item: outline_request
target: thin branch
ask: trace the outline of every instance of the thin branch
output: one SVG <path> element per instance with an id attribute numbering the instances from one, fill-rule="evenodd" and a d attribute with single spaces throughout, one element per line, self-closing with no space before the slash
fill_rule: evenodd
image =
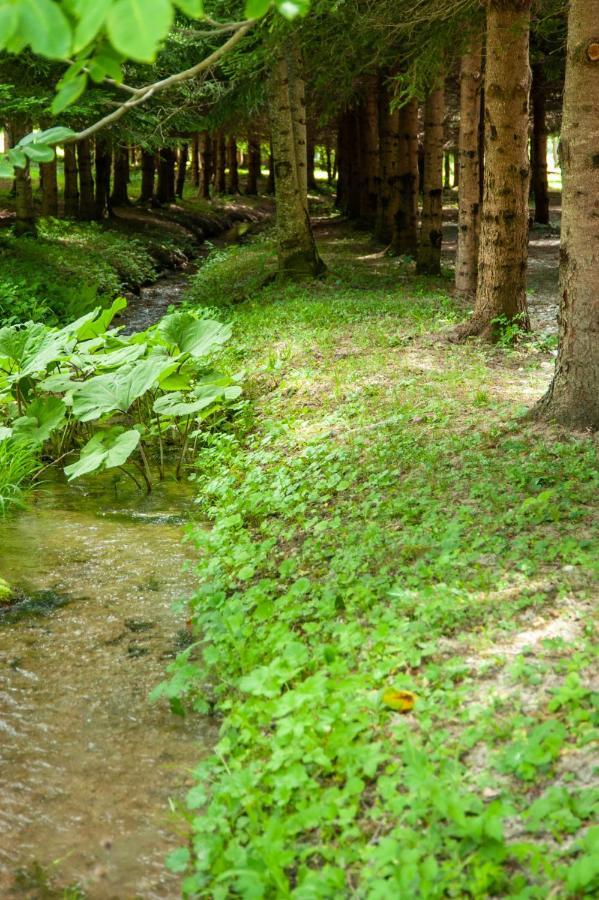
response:
<path id="1" fill-rule="evenodd" d="M 158 92 L 181 82 L 192 79 L 211 68 L 228 52 L 236 46 L 257 20 L 249 20 L 240 24 L 237 31 L 220 47 L 199 63 L 189 69 L 176 73 L 154 83 L 134 90 L 133 96 L 122 104 L 118 108 L 87 128 L 69 137 L 63 143 L 70 143 L 82 140 L 89 137 L 109 125 L 117 121 L 129 111 L 139 105 L 145 102 Z"/>

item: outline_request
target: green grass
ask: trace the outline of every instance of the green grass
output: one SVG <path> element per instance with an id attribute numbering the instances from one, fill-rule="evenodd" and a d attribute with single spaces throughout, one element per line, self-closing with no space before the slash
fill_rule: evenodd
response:
<path id="1" fill-rule="evenodd" d="M 220 719 L 220 738 L 212 756 L 199 764 L 187 802 L 190 842 L 170 857 L 187 897 L 300 898 L 587 897 L 598 888 L 597 830 L 590 827 L 598 796 L 589 789 L 592 738 L 596 736 L 596 698 L 591 694 L 591 609 L 598 571 L 596 501 L 599 476 L 593 439 L 529 425 L 518 414 L 543 390 L 545 355 L 534 347 L 517 350 L 448 345 L 434 335 L 465 315 L 447 293 L 447 282 L 416 280 L 404 262 L 379 256 L 364 234 L 332 226 L 320 231 L 329 274 L 321 283 L 258 288 L 273 251 L 266 240 L 216 255 L 195 280 L 190 297 L 232 319 L 235 338 L 227 360 L 231 370 L 247 369 L 247 394 L 254 410 L 221 435 L 206 438 L 197 458 L 198 514 L 203 524 L 190 530 L 198 550 L 198 592 L 189 605 L 198 643 L 180 656 L 157 695 L 168 696 L 175 710 L 213 711 Z M 389 688 L 415 692 L 415 710 L 404 716 L 387 706 L 382 695 Z"/>

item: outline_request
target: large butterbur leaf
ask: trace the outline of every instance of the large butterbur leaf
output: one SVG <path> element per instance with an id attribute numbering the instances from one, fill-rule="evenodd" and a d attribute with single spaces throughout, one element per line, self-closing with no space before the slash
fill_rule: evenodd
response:
<path id="1" fill-rule="evenodd" d="M 147 392 L 165 374 L 176 369 L 176 362 L 169 358 L 161 357 L 150 357 L 135 363 L 122 371 L 98 375 L 82 383 L 73 393 L 72 408 L 74 417 L 82 422 L 92 421 L 110 412 L 127 412 L 135 400 Z"/>
<path id="2" fill-rule="evenodd" d="M 96 433 L 82 449 L 79 460 L 63 469 L 70 480 L 95 472 L 124 465 L 139 444 L 140 434 L 138 430 L 132 429 L 126 431 L 120 427 L 115 427 Z"/>
<path id="3" fill-rule="evenodd" d="M 242 391 L 241 387 L 233 382 L 229 376 L 212 376 L 205 379 L 186 395 L 179 391 L 174 391 L 156 399 L 153 409 L 157 414 L 168 417 L 183 417 L 195 414 L 225 400 L 233 400 L 238 398 Z"/>
<path id="4" fill-rule="evenodd" d="M 25 415 L 13 421 L 13 433 L 37 445 L 42 445 L 51 435 L 64 422 L 66 411 L 65 403 L 57 397 L 45 397 L 37 399 L 30 404 L 25 411 Z"/>
<path id="5" fill-rule="evenodd" d="M 196 319 L 192 313 L 186 312 L 175 312 L 165 317 L 158 326 L 157 333 L 171 349 L 175 349 L 182 353 L 187 353 L 196 358 L 207 356 L 223 345 L 230 338 L 232 330 L 230 325 L 226 325 L 210 319 Z"/>
<path id="6" fill-rule="evenodd" d="M 24 325 L 8 326 L 0 329 L 0 368 L 10 376 L 10 380 L 15 382 L 27 376 L 43 373 L 51 363 L 61 358 L 74 344 L 76 340 L 61 332 L 52 331 L 41 324 L 28 322 Z"/>

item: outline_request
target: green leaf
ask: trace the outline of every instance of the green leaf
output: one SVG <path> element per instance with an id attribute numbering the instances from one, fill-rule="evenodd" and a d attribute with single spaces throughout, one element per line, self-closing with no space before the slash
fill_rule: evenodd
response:
<path id="1" fill-rule="evenodd" d="M 73 393 L 73 415 L 80 421 L 85 422 L 94 420 L 107 413 L 117 411 L 126 412 L 135 400 L 142 396 L 168 370 L 174 370 L 177 363 L 170 359 L 151 357 L 135 364 L 119 372 L 99 375 L 84 382 Z"/>
<path id="2" fill-rule="evenodd" d="M 214 320 L 204 319 L 196 319 L 190 312 L 175 312 L 165 317 L 158 326 L 157 332 L 169 346 L 178 348 L 181 353 L 187 353 L 196 358 L 205 356 L 224 344 L 231 336 L 232 330 L 230 325 L 225 325 Z"/>
<path id="3" fill-rule="evenodd" d="M 0 49 L 4 49 L 15 32 L 18 22 L 18 16 L 17 9 L 14 5 L 8 4 L 3 4 L 0 8 Z"/>
<path id="4" fill-rule="evenodd" d="M 136 429 L 125 431 L 119 426 L 96 433 L 84 447 L 81 452 L 79 460 L 63 469 L 70 481 L 85 474 L 123 465 L 139 444 L 140 434 Z"/>
<path id="5" fill-rule="evenodd" d="M 24 152 L 28 158 L 35 162 L 51 162 L 54 158 L 54 151 L 51 147 L 41 144 L 31 143 L 24 148 Z"/>
<path id="6" fill-rule="evenodd" d="M 191 18 L 200 18 L 203 14 L 204 10 L 203 5 L 203 0 L 174 0 L 175 5 L 186 15 Z"/>
<path id="7" fill-rule="evenodd" d="M 84 91 L 87 85 L 88 76 L 84 73 L 64 83 L 53 99 L 51 109 L 54 114 L 58 114 L 78 99 Z"/>
<path id="8" fill-rule="evenodd" d="M 14 178 L 14 169 L 13 165 L 9 162 L 7 157 L 0 158 L 0 178 Z"/>
<path id="9" fill-rule="evenodd" d="M 81 9 L 79 21 L 75 30 L 73 51 L 78 52 L 94 39 L 105 22 L 113 0 L 93 0 L 93 2 L 86 1 L 78 4 Z"/>
<path id="10" fill-rule="evenodd" d="M 14 167 L 24 168 L 27 164 L 27 158 L 23 150 L 21 150 L 18 146 L 8 150 L 8 158 Z"/>
<path id="11" fill-rule="evenodd" d="M 20 0 L 18 5 L 19 17 L 19 32 L 23 38 L 31 47 L 34 53 L 54 59 L 64 59 L 69 56 L 71 45 L 71 31 L 67 20 L 57 3 L 47 0 Z"/>
<path id="12" fill-rule="evenodd" d="M 281 0 L 283 1 L 277 0 L 277 8 L 280 14 L 285 18 L 289 20 L 292 20 L 299 16 L 304 16 L 308 12 L 310 4 L 308 0 Z"/>
<path id="13" fill-rule="evenodd" d="M 110 41 L 117 50 L 130 58 L 142 62 L 151 62 L 155 59 L 159 44 L 167 35 L 172 21 L 173 12 L 170 0 L 116 0 L 109 13 L 107 21 L 107 30 Z"/>
<path id="14" fill-rule="evenodd" d="M 176 873 L 182 873 L 186 870 L 190 862 L 190 853 L 187 847 L 180 847 L 171 852 L 166 859 L 166 865 L 169 870 Z"/>
<path id="15" fill-rule="evenodd" d="M 24 438 L 36 444 L 43 444 L 50 436 L 63 422 L 66 414 L 66 407 L 63 401 L 55 397 L 46 397 L 37 399 L 30 404 L 25 411 L 25 415 L 17 419 L 13 423 L 14 434 Z"/>
<path id="16" fill-rule="evenodd" d="M 72 137 L 75 133 L 72 129 L 61 126 L 56 126 L 46 130 L 37 132 L 33 132 L 20 140 L 18 146 L 23 147 L 31 143 L 35 143 L 47 145 L 54 145 L 59 144 Z"/>
<path id="17" fill-rule="evenodd" d="M 245 7 L 245 12 L 246 18 L 250 18 L 253 19 L 262 17 L 269 9 L 271 5 L 271 0 L 247 0 Z"/>

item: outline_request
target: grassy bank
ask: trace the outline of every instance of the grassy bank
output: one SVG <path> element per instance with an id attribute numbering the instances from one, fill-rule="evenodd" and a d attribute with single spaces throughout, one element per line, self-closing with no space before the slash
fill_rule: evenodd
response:
<path id="1" fill-rule="evenodd" d="M 182 874 L 185 896 L 298 898 L 587 897 L 595 891 L 599 877 L 590 750 L 596 724 L 592 680 L 591 613 L 598 571 L 596 447 L 591 438 L 528 425 L 518 414 L 543 393 L 553 359 L 538 348 L 498 349 L 447 344 L 436 333 L 465 315 L 447 293 L 448 282 L 418 281 L 405 263 L 379 255 L 365 235 L 324 223 L 318 232 L 329 275 L 318 285 L 259 288 L 271 252 L 264 240 L 251 246 L 242 272 L 237 249 L 218 255 L 196 278 L 190 297 L 205 306 L 218 294 L 221 315 L 232 319 L 235 337 L 228 361 L 231 371 L 246 367 L 255 418 L 205 442 L 197 458 L 199 517 L 213 524 L 190 529 L 198 551 L 198 592 L 189 605 L 198 643 L 179 658 L 159 694 L 221 717 L 220 739 L 212 756 L 200 764 L 188 800 L 190 839 L 169 861 Z"/>

